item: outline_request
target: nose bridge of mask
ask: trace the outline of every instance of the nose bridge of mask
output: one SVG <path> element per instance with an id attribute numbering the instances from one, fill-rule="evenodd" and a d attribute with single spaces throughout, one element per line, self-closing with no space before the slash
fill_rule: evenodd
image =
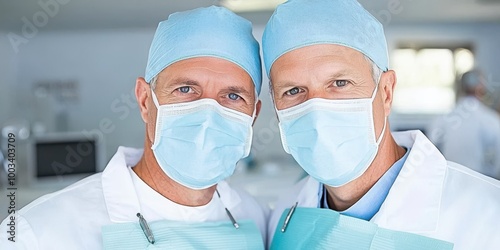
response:
<path id="1" fill-rule="evenodd" d="M 182 107 L 180 106 L 187 108 L 194 106 L 194 105 L 190 106 L 189 104 L 192 103 L 196 103 L 197 101 L 204 102 L 209 105 L 216 107 L 215 111 L 220 114 L 224 116 L 229 116 L 244 121 L 247 119 L 243 118 L 240 117 L 242 117 L 249 116 L 241 112 L 228 108 L 222 106 L 216 101 L 212 99 L 208 98 L 201 99 L 199 100 L 186 103 L 170 104 L 160 105 L 155 92 L 152 90 L 152 98 L 155 105 L 158 110 L 160 110 L 162 106 L 163 107 Z M 256 114 L 257 101 L 258 102 L 259 101 L 256 90 L 255 89 L 256 95 L 256 100 L 254 104 L 253 112 L 251 118 L 255 118 Z"/>
<path id="2" fill-rule="evenodd" d="M 336 105 L 350 105 L 361 104 L 369 100 L 372 104 L 376 96 L 378 89 L 378 82 L 377 82 L 373 91 L 369 98 L 345 99 L 334 99 L 314 98 L 310 99 L 305 102 L 290 108 L 278 110 L 275 104 L 274 108 L 281 122 L 281 117 L 295 116 L 299 113 L 306 113 L 302 112 L 308 109 L 318 103 L 329 105 L 335 104 Z"/>
<path id="3" fill-rule="evenodd" d="M 158 116 L 161 112 L 163 116 L 164 115 L 170 115 L 191 113 L 197 111 L 197 107 L 209 106 L 211 109 L 220 115 L 231 120 L 242 123 L 247 123 L 252 120 L 255 115 L 256 111 L 256 105 L 254 105 L 254 109 L 252 117 L 244 113 L 225 107 L 221 105 L 215 100 L 210 98 L 206 98 L 188 102 L 169 104 L 160 105 L 156 96 L 156 95 L 152 89 L 152 98 L 154 103 L 158 110 Z"/>

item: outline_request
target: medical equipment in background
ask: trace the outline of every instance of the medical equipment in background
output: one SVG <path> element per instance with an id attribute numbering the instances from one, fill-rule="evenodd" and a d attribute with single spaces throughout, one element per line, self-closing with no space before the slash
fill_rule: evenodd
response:
<path id="1" fill-rule="evenodd" d="M 71 184 L 83 178 L 103 170 L 105 165 L 104 158 L 103 142 L 101 137 L 96 134 L 86 134 L 78 132 L 61 132 L 35 136 L 31 139 L 28 156 L 29 160 L 28 167 L 28 185 L 34 187 L 46 186 L 55 187 L 63 187 Z"/>

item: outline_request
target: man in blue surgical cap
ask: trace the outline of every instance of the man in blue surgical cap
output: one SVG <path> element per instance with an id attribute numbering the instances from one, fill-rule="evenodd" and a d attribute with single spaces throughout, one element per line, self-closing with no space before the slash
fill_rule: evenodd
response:
<path id="1" fill-rule="evenodd" d="M 6 232 L 11 220 L 7 218 L 2 224 L 1 250 L 7 247 L 21 249 L 189 249 L 263 249 L 266 225 L 264 210 L 247 194 L 230 188 L 224 179 L 233 173 L 237 161 L 249 154 L 252 137 L 252 125 L 260 109 L 258 98 L 261 85 L 261 67 L 259 55 L 259 45 L 252 35 L 251 23 L 224 8 L 212 6 L 170 15 L 168 19 L 159 24 L 151 44 L 145 78 L 137 78 L 135 92 L 142 118 L 146 125 L 144 150 L 121 147 L 110 161 L 102 174 L 96 174 L 58 192 L 44 196 L 14 214 L 17 229 L 16 242 L 11 242 Z"/>
<path id="2" fill-rule="evenodd" d="M 267 24 L 263 38 L 264 65 L 271 82 L 271 90 L 277 112 L 283 146 L 310 176 L 304 179 L 279 200 L 271 217 L 268 231 L 272 249 L 449 249 L 498 249 L 500 245 L 498 217 L 500 213 L 500 183 L 456 163 L 448 162 L 430 141 L 419 131 L 391 133 L 388 121 L 396 83 L 396 72 L 389 69 L 386 41 L 382 25 L 355 0 L 290 0 L 277 8 Z"/>

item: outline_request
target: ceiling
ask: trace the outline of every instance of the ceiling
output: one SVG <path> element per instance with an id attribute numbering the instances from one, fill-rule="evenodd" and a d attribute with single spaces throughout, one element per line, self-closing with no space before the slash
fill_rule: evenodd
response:
<path id="1" fill-rule="evenodd" d="M 170 13 L 214 4 L 218 4 L 219 0 L 105 0 L 0 0 L 0 30 L 21 31 L 26 20 L 32 21 L 38 18 L 38 24 L 45 30 L 105 29 L 126 28 L 155 27 L 159 21 L 166 19 Z M 492 22 L 500 22 L 500 0 L 359 0 L 362 4 L 384 24 L 403 23 L 421 23 Z M 271 11 L 239 13 L 243 16 L 251 20 L 254 24 L 263 25 L 272 13 Z M 53 4 L 48 12 L 38 2 L 46 2 L 59 3 L 55 9 Z M 390 7 L 393 3 L 397 8 Z M 250 0 L 237 0 L 241 1 L 252 1 Z"/>

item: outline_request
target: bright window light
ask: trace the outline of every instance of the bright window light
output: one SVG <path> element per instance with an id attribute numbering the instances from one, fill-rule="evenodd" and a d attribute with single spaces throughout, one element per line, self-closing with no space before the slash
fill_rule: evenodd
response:
<path id="1" fill-rule="evenodd" d="M 457 72 L 460 76 L 468 71 L 473 69 L 474 65 L 474 57 L 471 51 L 467 49 L 457 49 L 455 52 L 455 63 L 457 71 Z"/>
<path id="2" fill-rule="evenodd" d="M 220 3 L 223 6 L 235 12 L 243 12 L 264 11 L 272 11 L 280 4 L 286 2 L 286 0 L 221 0 Z"/>
<path id="3" fill-rule="evenodd" d="M 434 48 L 412 49 L 405 48 L 394 50 L 391 56 L 392 60 L 392 64 L 397 76 L 397 84 L 394 96 L 393 108 L 396 113 L 419 114 L 439 114 L 446 113 L 452 110 L 455 105 L 456 97 L 456 90 L 455 85 L 458 78 L 465 72 L 473 68 L 474 64 L 474 56 L 470 50 L 462 48 L 455 49 L 439 48 Z"/>

